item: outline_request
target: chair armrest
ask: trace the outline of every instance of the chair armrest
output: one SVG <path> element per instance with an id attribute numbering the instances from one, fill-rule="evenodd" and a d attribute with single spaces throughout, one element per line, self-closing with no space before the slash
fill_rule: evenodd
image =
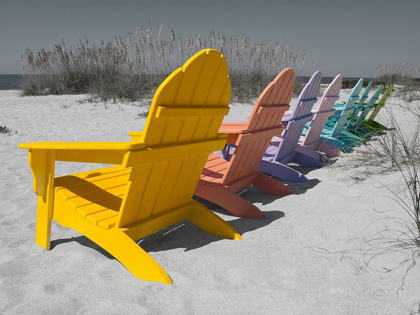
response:
<path id="1" fill-rule="evenodd" d="M 219 133 L 226 133 L 227 135 L 227 140 L 226 144 L 235 144 L 237 139 L 240 134 L 244 134 L 249 132 L 246 128 L 247 122 L 223 122 L 219 130 Z"/>
<path id="2" fill-rule="evenodd" d="M 220 129 L 219 127 L 219 132 L 224 133 L 246 133 L 247 131 L 246 127 L 247 123 L 247 121 L 245 122 L 224 122 L 222 123 Z"/>
<path id="3" fill-rule="evenodd" d="M 289 122 L 292 118 L 292 116 L 283 116 L 281 119 L 282 124 L 285 126 L 287 126 Z"/>
<path id="4" fill-rule="evenodd" d="M 40 142 L 24 143 L 19 144 L 19 148 L 24 149 L 35 149 L 58 150 L 126 150 L 133 150 L 142 148 L 146 147 L 144 143 L 135 143 L 135 144 L 128 142 L 75 142 L 53 141 L 38 141 Z"/>
<path id="5" fill-rule="evenodd" d="M 338 103 L 333 106 L 333 108 L 336 110 L 343 110 L 345 108 L 346 102 L 342 103 L 344 104 Z"/>
<path id="6" fill-rule="evenodd" d="M 145 143 L 117 142 L 72 142 L 50 141 L 40 141 L 42 142 L 25 143 L 19 144 L 19 148 L 23 149 L 27 149 L 30 151 L 54 151 L 54 160 L 61 161 L 94 163 L 111 164 L 121 164 L 123 160 L 125 153 L 130 150 L 140 149 L 145 147 Z"/>
<path id="7" fill-rule="evenodd" d="M 54 177 L 55 161 L 85 162 L 90 163 L 121 164 L 127 151 L 139 149 L 146 147 L 144 143 L 93 142 L 70 142 L 48 141 L 40 141 L 42 142 L 25 143 L 19 144 L 19 148 L 29 150 L 29 164 L 32 170 L 34 178 L 34 190 L 37 195 L 45 199 L 48 190 L 54 186 Z"/>
<path id="8" fill-rule="evenodd" d="M 293 116 L 294 112 L 294 108 L 293 110 L 289 110 L 284 113 L 284 116 Z"/>

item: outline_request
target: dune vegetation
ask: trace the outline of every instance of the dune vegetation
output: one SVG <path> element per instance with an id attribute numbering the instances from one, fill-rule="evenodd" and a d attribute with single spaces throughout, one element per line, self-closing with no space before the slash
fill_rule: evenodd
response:
<path id="1" fill-rule="evenodd" d="M 22 95 L 72 94 L 89 93 L 103 101 L 115 101 L 119 100 L 136 101 L 153 94 L 156 88 L 173 70 L 179 67 L 196 52 L 205 48 L 214 48 L 220 50 L 227 59 L 232 86 L 232 98 L 237 101 L 246 101 L 256 97 L 281 70 L 287 67 L 294 68 L 298 78 L 307 54 L 287 45 L 282 46 L 280 43 L 255 40 L 245 35 L 243 37 L 227 36 L 225 32 L 216 32 L 212 29 L 207 37 L 189 34 L 176 34 L 172 28 L 167 39 L 162 36 L 162 27 L 155 33 L 150 24 L 126 35 L 115 37 L 113 42 L 102 42 L 99 46 L 89 43 L 88 39 L 80 40 L 76 47 L 68 48 L 63 40 L 50 49 L 35 53 L 28 47 L 22 56 L 25 78 L 22 88 Z"/>

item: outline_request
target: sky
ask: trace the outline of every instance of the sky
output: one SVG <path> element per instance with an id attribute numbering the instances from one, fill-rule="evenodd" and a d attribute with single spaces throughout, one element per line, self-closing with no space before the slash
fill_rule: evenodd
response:
<path id="1" fill-rule="evenodd" d="M 99 45 L 101 41 L 112 42 L 114 37 L 120 35 L 125 36 L 127 33 L 150 23 L 156 32 L 162 24 L 162 34 L 168 36 L 171 29 L 177 34 L 191 33 L 195 36 L 199 33 L 206 38 L 212 28 L 216 32 L 225 32 L 227 36 L 241 36 L 246 35 L 256 40 L 279 42 L 282 46 L 286 44 L 307 53 L 302 75 L 310 75 L 316 70 L 320 70 L 323 76 L 334 76 L 340 73 L 346 77 L 372 77 L 376 67 L 384 65 L 393 65 L 405 63 L 420 70 L 420 0 L 242 0 L 196 0 L 173 1 L 167 0 L 0 0 L 0 74 L 22 74 L 21 55 L 29 47 L 34 53 L 44 49 L 52 49 L 54 45 L 63 39 L 67 47 L 76 46 L 79 40 L 86 37 L 91 44 Z"/>

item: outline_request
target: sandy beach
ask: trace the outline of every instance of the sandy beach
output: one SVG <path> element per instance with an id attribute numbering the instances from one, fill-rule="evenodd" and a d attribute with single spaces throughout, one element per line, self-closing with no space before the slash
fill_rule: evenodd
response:
<path id="1" fill-rule="evenodd" d="M 141 113 L 147 112 L 147 108 L 138 104 L 88 103 L 86 95 L 20 97 L 18 91 L 0 91 L 0 126 L 6 126 L 12 132 L 0 136 L 0 314 L 332 314 L 336 315 L 353 314 L 419 314 L 419 296 L 420 270 L 417 264 L 405 276 L 408 265 L 395 269 L 410 252 L 397 251 L 374 257 L 367 267 L 366 242 L 375 238 L 375 233 L 395 224 L 378 211 L 397 217 L 406 216 L 383 185 L 399 185 L 401 177 L 400 173 L 378 174 L 361 181 L 351 180 L 363 173 L 363 164 L 356 167 L 350 163 L 352 153 L 334 160 L 330 165 L 321 169 L 299 169 L 310 179 L 308 183 L 285 183 L 294 191 L 293 195 L 282 197 L 270 196 L 252 186 L 241 194 L 263 211 L 267 219 L 263 221 L 238 218 L 215 205 L 197 198 L 218 215 L 231 224 L 242 236 L 241 242 L 221 239 L 204 232 L 190 222 L 183 222 L 143 239 L 139 243 L 169 274 L 175 284 L 167 285 L 143 281 L 135 277 L 119 262 L 83 235 L 52 222 L 52 250 L 47 251 L 35 244 L 36 210 L 36 196 L 33 191 L 33 178 L 28 163 L 28 152 L 17 148 L 19 143 L 38 141 L 130 141 L 127 131 L 142 131 L 146 120 Z M 415 131 L 417 122 L 403 106 L 413 106 L 392 95 L 386 103 L 408 135 Z M 56 177 L 99 167 L 98 165 L 56 162 Z M 225 121 L 246 120 L 254 104 L 231 104 L 231 110 Z M 346 99 L 350 90 L 342 90 L 340 101 Z M 381 110 L 378 121 L 387 113 Z"/>

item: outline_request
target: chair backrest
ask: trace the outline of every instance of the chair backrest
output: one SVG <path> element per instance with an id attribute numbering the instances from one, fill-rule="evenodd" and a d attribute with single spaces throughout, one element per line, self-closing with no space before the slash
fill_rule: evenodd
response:
<path id="1" fill-rule="evenodd" d="M 231 94 L 231 87 L 226 60 L 219 51 L 212 49 L 206 49 L 197 53 L 186 62 L 183 67 L 176 70 L 165 80 L 157 90 L 153 99 L 141 141 L 146 144 L 146 148 L 128 152 L 125 157 L 123 166 L 132 168 L 125 194 L 117 220 L 116 227 L 124 226 L 166 211 L 191 201 L 192 197 L 208 156 L 210 152 L 221 149 L 226 141 L 226 136 L 217 134 L 224 116 L 228 113 Z"/>
<path id="2" fill-rule="evenodd" d="M 386 91 L 378 102 L 375 105 L 374 104 L 375 108 L 371 114 L 368 119 L 371 120 L 373 120 L 379 112 L 382 107 L 384 106 L 387 99 L 391 94 L 393 90 L 394 85 L 391 85 Z"/>
<path id="3" fill-rule="evenodd" d="M 290 108 L 289 104 L 292 97 L 294 85 L 294 69 L 288 68 L 282 71 L 265 89 L 259 97 L 247 124 L 247 129 L 249 133 L 240 135 L 235 143 L 236 147 L 227 169 L 222 180 L 222 184 L 228 184 L 256 172 L 267 148 L 273 136 L 281 134 L 283 127 L 281 119 L 286 111 Z"/>
<path id="4" fill-rule="evenodd" d="M 321 98 L 319 106 L 315 112 L 307 132 L 303 141 L 303 145 L 305 145 L 311 148 L 317 144 L 320 136 L 328 118 L 333 115 L 335 111 L 333 107 L 339 98 L 342 82 L 342 77 L 339 73 L 328 87 Z"/>
<path id="5" fill-rule="evenodd" d="M 293 93 L 294 83 L 294 70 L 290 68 L 286 68 L 280 72 L 274 80 L 266 87 L 257 100 L 246 126 L 246 130 L 250 131 L 257 131 L 266 129 L 281 125 L 281 119 L 284 115 L 284 111 L 290 108 L 289 104 Z"/>
<path id="6" fill-rule="evenodd" d="M 371 80 L 360 97 L 358 102 L 357 105 L 355 105 L 353 113 L 348 123 L 352 125 L 354 121 L 358 119 L 359 115 L 359 112 L 363 110 L 364 108 L 364 103 L 368 97 L 368 95 L 372 87 L 373 82 Z"/>
<path id="7" fill-rule="evenodd" d="M 383 85 L 380 85 L 376 91 L 373 94 L 368 102 L 364 108 L 364 109 L 356 122 L 356 124 L 358 124 L 364 120 L 369 112 L 374 108 L 375 101 L 376 102 L 379 98 L 380 94 L 383 88 Z"/>
<path id="8" fill-rule="evenodd" d="M 372 87 L 373 81 L 370 81 L 362 94 L 359 99 L 359 101 L 358 103 L 360 108 L 364 103 L 365 101 L 368 97 L 370 91 Z"/>
<path id="9" fill-rule="evenodd" d="M 281 160 L 285 163 L 289 162 L 283 160 L 289 156 L 291 161 L 293 158 L 293 153 L 294 153 L 306 123 L 312 120 L 312 111 L 313 105 L 317 102 L 321 79 L 321 71 L 316 71 L 301 92 L 299 97 L 291 119 L 289 121 L 280 139 L 278 150 L 275 156 L 275 160 Z"/>
<path id="10" fill-rule="evenodd" d="M 363 78 L 361 78 L 354 87 L 350 93 L 350 94 L 346 102 L 343 110 L 341 114 L 333 128 L 331 132 L 331 136 L 333 136 L 333 137 L 343 131 L 349 115 L 353 109 L 356 102 L 358 101 L 360 92 L 363 85 Z"/>

